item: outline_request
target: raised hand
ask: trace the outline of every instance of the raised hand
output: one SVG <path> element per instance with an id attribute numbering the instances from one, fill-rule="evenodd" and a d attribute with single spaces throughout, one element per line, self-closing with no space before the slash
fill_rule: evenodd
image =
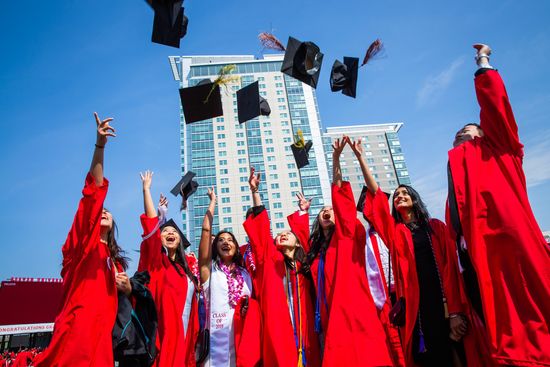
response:
<path id="1" fill-rule="evenodd" d="M 301 211 L 308 211 L 311 205 L 312 199 L 308 199 L 301 193 L 297 193 L 296 196 L 298 200 L 298 206 Z"/>
<path id="2" fill-rule="evenodd" d="M 167 217 L 168 209 L 168 201 L 166 197 L 161 193 L 160 196 L 157 209 L 157 214 L 159 218 L 159 222 L 162 224 Z"/>
<path id="3" fill-rule="evenodd" d="M 109 124 L 114 118 L 109 118 L 101 120 L 96 112 L 94 112 L 94 116 L 96 121 L 97 129 L 96 145 L 103 147 L 107 143 L 107 139 L 109 136 L 116 137 L 115 133 L 115 129 L 111 126 Z"/>
<path id="4" fill-rule="evenodd" d="M 364 147 L 363 147 L 361 138 L 358 138 L 360 139 L 354 141 L 348 140 L 349 142 L 349 144 L 356 157 L 359 158 L 363 155 L 364 151 Z"/>
<path id="5" fill-rule="evenodd" d="M 158 207 L 168 207 L 168 200 L 161 192 L 158 204 Z"/>
<path id="6" fill-rule="evenodd" d="M 261 177 L 259 172 L 256 176 L 254 167 L 250 167 L 250 174 L 248 182 L 249 182 L 249 186 L 252 192 L 257 192 L 259 188 L 260 183 L 260 179 Z"/>
<path id="7" fill-rule="evenodd" d="M 117 290 L 122 292 L 128 296 L 131 294 L 132 288 L 130 281 L 126 273 L 125 272 L 121 272 L 121 273 L 116 274 L 116 278 L 115 278 Z"/>
<path id="8" fill-rule="evenodd" d="M 477 51 L 477 55 L 484 54 L 488 56 L 490 56 L 492 51 L 490 47 L 489 46 L 485 44 L 478 43 L 473 45 L 473 46 Z"/>
<path id="9" fill-rule="evenodd" d="M 217 200 L 217 197 L 215 192 L 214 187 L 212 187 L 207 189 L 207 194 L 210 200 L 210 202 L 215 204 Z"/>
<path id="10" fill-rule="evenodd" d="M 344 135 L 341 139 L 336 139 L 332 145 L 333 151 L 333 159 L 335 158 L 339 158 L 342 152 L 345 147 L 345 145 L 349 143 L 349 139 L 348 137 Z"/>
<path id="11" fill-rule="evenodd" d="M 140 172 L 140 176 L 142 180 L 143 188 L 143 190 L 150 190 L 152 182 L 152 180 L 153 172 L 148 170 L 147 170 L 143 173 Z"/>

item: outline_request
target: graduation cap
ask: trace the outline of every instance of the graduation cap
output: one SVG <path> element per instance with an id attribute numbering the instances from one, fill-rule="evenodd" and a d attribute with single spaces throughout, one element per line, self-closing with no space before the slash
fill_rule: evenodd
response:
<path id="1" fill-rule="evenodd" d="M 239 123 L 242 123 L 252 119 L 260 115 L 265 116 L 269 116 L 271 112 L 269 105 L 266 99 L 260 96 L 259 91 L 259 85 L 257 81 L 237 91 L 237 95 L 238 117 Z"/>
<path id="2" fill-rule="evenodd" d="M 146 0 L 150 4 L 154 11 L 154 16 L 152 38 L 152 42 L 169 46 L 179 48 L 180 44 L 180 39 L 184 37 L 187 33 L 188 19 L 185 15 L 182 6 L 183 0 Z"/>
<path id="3" fill-rule="evenodd" d="M 170 192 L 175 196 L 182 195 L 182 204 L 181 208 L 186 210 L 186 203 L 188 198 L 193 194 L 194 194 L 199 186 L 199 184 L 192 179 L 197 175 L 193 172 L 189 170 L 180 180 L 174 187 Z"/>
<path id="4" fill-rule="evenodd" d="M 223 110 L 222 105 L 220 88 L 218 84 L 213 83 L 208 79 L 204 79 L 195 86 L 179 89 L 180 98 L 184 114 L 186 124 L 187 124 L 212 118 L 223 115 Z"/>
<path id="5" fill-rule="evenodd" d="M 166 222 L 160 226 L 160 231 L 161 231 L 166 227 L 173 227 L 179 233 L 181 240 L 180 244 L 182 245 L 184 249 L 188 248 L 191 244 L 177 225 L 175 221 L 171 219 Z"/>
<path id="6" fill-rule="evenodd" d="M 295 159 L 298 169 L 299 169 L 309 164 L 309 152 L 313 144 L 311 140 L 304 142 L 303 134 L 301 130 L 298 130 L 297 137 L 297 141 L 291 145 L 291 149 Z"/>
<path id="7" fill-rule="evenodd" d="M 356 208 L 358 212 L 363 212 L 365 202 L 368 191 L 368 187 L 367 186 L 363 186 L 359 199 L 358 199 Z M 389 193 L 383 192 L 389 200 L 390 196 L 391 196 Z"/>
<path id="8" fill-rule="evenodd" d="M 331 69 L 330 81 L 331 91 L 335 92 L 338 91 L 342 91 L 342 94 L 355 98 L 356 94 L 357 79 L 359 66 L 359 59 L 354 57 L 344 57 L 344 61 L 343 63 L 336 59 Z"/>
<path id="9" fill-rule="evenodd" d="M 289 37 L 281 69 L 282 72 L 315 88 L 316 88 L 324 55 L 320 51 L 319 47 L 314 42 L 302 42 L 292 37 Z"/>

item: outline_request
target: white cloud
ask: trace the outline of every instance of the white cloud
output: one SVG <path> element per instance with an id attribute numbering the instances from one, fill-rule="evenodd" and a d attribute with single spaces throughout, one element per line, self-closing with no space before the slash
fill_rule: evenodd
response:
<path id="1" fill-rule="evenodd" d="M 528 187 L 532 187 L 540 185 L 550 181 L 550 146 L 549 142 L 550 137 L 550 133 L 548 133 L 530 144 L 528 143 L 525 144 L 525 154 L 523 166 L 526 177 L 527 185 Z"/>
<path id="2" fill-rule="evenodd" d="M 423 85 L 417 93 L 417 106 L 421 107 L 430 102 L 434 101 L 435 97 L 443 91 L 448 88 L 460 66 L 464 63 L 465 57 L 461 56 L 450 64 L 447 68 L 436 75 L 429 76 L 426 80 Z"/>

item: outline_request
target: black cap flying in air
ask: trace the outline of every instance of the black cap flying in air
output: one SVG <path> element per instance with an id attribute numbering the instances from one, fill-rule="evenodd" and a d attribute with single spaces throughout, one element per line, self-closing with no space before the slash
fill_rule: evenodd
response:
<path id="1" fill-rule="evenodd" d="M 186 210 L 187 205 L 187 201 L 190 196 L 195 193 L 199 185 L 196 181 L 192 180 L 196 175 L 193 171 L 188 171 L 179 181 L 170 192 L 175 196 L 182 195 L 182 204 L 181 208 Z"/>
<path id="2" fill-rule="evenodd" d="M 154 11 L 154 16 L 152 36 L 152 42 L 177 48 L 180 48 L 180 39 L 184 37 L 187 33 L 188 19 L 184 13 L 184 9 L 182 6 L 183 0 L 146 0 L 150 4 Z"/>
<path id="3" fill-rule="evenodd" d="M 282 72 L 315 88 L 316 88 L 319 77 L 323 59 L 323 53 L 321 53 L 319 48 L 314 42 L 302 42 L 292 37 L 289 37 L 281 69 Z"/>
<path id="4" fill-rule="evenodd" d="M 330 84 L 332 92 L 342 91 L 342 94 L 355 98 L 356 94 L 357 79 L 359 66 L 359 59 L 354 57 L 344 57 L 344 61 L 343 63 L 338 60 L 335 61 L 332 67 L 330 78 Z"/>
<path id="5" fill-rule="evenodd" d="M 266 99 L 260 96 L 259 91 L 259 83 L 257 81 L 237 91 L 237 96 L 238 118 L 240 124 L 261 115 L 264 116 L 269 116 L 271 112 L 269 105 Z"/>
<path id="6" fill-rule="evenodd" d="M 204 120 L 224 115 L 223 114 L 220 87 L 208 79 L 204 79 L 195 86 L 179 89 L 180 98 L 186 124 Z"/>
<path id="7" fill-rule="evenodd" d="M 298 129 L 296 141 L 290 146 L 296 162 L 298 169 L 300 169 L 305 166 L 309 164 L 309 152 L 313 144 L 311 140 L 305 142 L 304 140 L 302 131 Z"/>

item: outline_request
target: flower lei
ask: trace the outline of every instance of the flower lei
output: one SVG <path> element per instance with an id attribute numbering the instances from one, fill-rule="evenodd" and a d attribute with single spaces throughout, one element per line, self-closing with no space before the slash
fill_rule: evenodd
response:
<path id="1" fill-rule="evenodd" d="M 256 268 L 256 266 L 253 254 L 251 245 L 249 244 L 244 245 L 247 246 L 244 255 L 245 261 L 247 268 L 253 272 L 255 272 Z"/>
<path id="2" fill-rule="evenodd" d="M 228 302 L 231 308 L 235 308 L 243 294 L 244 283 L 244 279 L 240 268 L 234 264 L 230 266 L 225 266 L 220 260 L 219 265 L 220 268 L 226 276 L 228 285 Z"/>

